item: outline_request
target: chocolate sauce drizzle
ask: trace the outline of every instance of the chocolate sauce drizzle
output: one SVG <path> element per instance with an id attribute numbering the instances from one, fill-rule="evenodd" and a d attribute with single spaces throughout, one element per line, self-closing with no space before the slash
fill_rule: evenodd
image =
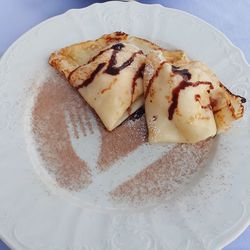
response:
<path id="1" fill-rule="evenodd" d="M 139 68 L 135 74 L 132 81 L 131 94 L 131 99 L 129 108 L 127 110 L 130 115 L 131 110 L 131 106 L 133 102 L 133 97 L 135 92 L 135 88 L 137 84 L 137 80 L 140 78 L 143 78 L 143 74 L 145 67 L 145 63 L 143 63 Z"/>
<path id="2" fill-rule="evenodd" d="M 77 90 L 83 87 L 84 86 L 86 87 L 87 86 L 93 81 L 95 77 L 102 69 L 106 64 L 107 63 L 100 63 L 96 68 L 84 82 L 83 80 L 83 83 L 78 86 L 76 86 L 76 88 Z"/>
<path id="3" fill-rule="evenodd" d="M 172 72 L 176 74 L 178 74 L 182 76 L 184 81 L 187 81 L 191 79 L 191 73 L 187 70 L 189 69 L 178 69 L 181 68 L 173 65 L 172 66 Z"/>
<path id="4" fill-rule="evenodd" d="M 113 52 L 108 64 L 108 66 L 104 72 L 105 73 L 112 75 L 116 75 L 120 73 L 120 71 L 132 64 L 133 61 L 137 54 L 143 54 L 143 52 L 142 51 L 138 51 L 132 54 L 132 56 L 120 66 L 119 67 L 115 67 L 116 63 L 117 65 L 117 61 L 116 57 L 118 52 L 121 51 L 124 46 L 123 44 L 119 43 L 117 44 L 116 44 L 111 47 L 113 50 Z"/>
<path id="5" fill-rule="evenodd" d="M 173 89 L 172 94 L 172 102 L 170 106 L 169 105 L 168 114 L 168 119 L 171 120 L 173 119 L 174 112 L 178 105 L 178 101 L 179 95 L 181 90 L 183 90 L 188 87 L 196 87 L 202 84 L 205 85 L 209 85 L 210 89 L 213 89 L 213 86 L 211 82 L 201 82 L 199 81 L 194 83 L 183 80 L 183 81 L 180 82 L 178 86 Z"/>
<path id="6" fill-rule="evenodd" d="M 112 47 L 105 49 L 101 51 L 91 59 L 89 60 L 87 64 L 92 62 L 94 61 L 100 56 L 104 53 L 109 50 L 113 50 L 120 51 L 124 46 L 125 48 L 124 44 L 120 43 L 118 43 L 112 46 Z"/>
<path id="7" fill-rule="evenodd" d="M 144 107 L 142 107 L 140 108 L 129 117 L 128 120 L 130 120 L 134 121 L 139 119 L 144 115 L 145 111 Z"/>
<path id="8" fill-rule="evenodd" d="M 94 61 L 100 56 L 107 51 L 111 49 L 112 48 L 109 48 L 105 49 L 101 51 L 91 59 L 89 60 L 87 64 L 88 64 Z"/>
<path id="9" fill-rule="evenodd" d="M 105 52 L 112 49 L 113 51 L 107 67 L 104 72 L 110 75 L 118 75 L 120 72 L 122 70 L 129 66 L 133 63 L 135 57 L 139 54 L 144 54 L 141 50 L 134 53 L 133 53 L 131 57 L 120 66 L 118 67 L 114 67 L 117 63 L 117 55 L 125 46 L 125 45 L 121 43 L 117 43 L 109 48 L 101 51 L 88 62 L 89 63 L 94 61 L 101 55 Z M 93 81 L 96 76 L 102 69 L 106 64 L 107 63 L 100 63 L 96 68 L 91 74 L 83 83 L 76 87 L 77 90 L 83 87 L 83 86 L 87 86 Z M 134 94 L 134 91 L 136 83 L 134 83 L 138 78 L 142 76 L 142 72 L 141 71 L 144 69 L 145 65 L 142 67 L 140 67 L 140 71 L 136 72 L 136 74 L 133 80 L 132 87 L 132 91 Z M 68 80 L 71 80 L 70 79 L 72 75 L 79 67 L 78 67 L 69 74 Z"/>

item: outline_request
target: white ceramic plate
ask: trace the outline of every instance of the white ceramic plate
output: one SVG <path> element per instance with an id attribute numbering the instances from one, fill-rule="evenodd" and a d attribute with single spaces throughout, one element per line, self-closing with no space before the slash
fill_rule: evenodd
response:
<path id="1" fill-rule="evenodd" d="M 180 249 L 184 250 L 219 249 L 240 234 L 248 226 L 250 215 L 250 154 L 249 101 L 246 105 L 245 118 L 235 123 L 233 128 L 226 134 L 216 137 L 207 150 L 181 146 L 172 155 L 174 145 L 158 146 L 140 145 L 131 153 L 113 161 L 105 171 L 99 172 L 92 168 L 92 173 L 88 177 L 89 183 L 77 191 L 69 191 L 68 187 L 74 188 L 74 182 L 64 183 L 56 180 L 47 170 L 52 162 L 43 160 L 53 156 L 53 147 L 46 151 L 46 139 L 42 146 L 38 142 L 33 127 L 32 113 L 48 77 L 56 87 L 59 82 L 70 91 L 68 86 L 47 63 L 48 57 L 51 52 L 61 47 L 84 40 L 96 38 L 104 34 L 119 30 L 151 40 L 161 45 L 185 50 L 191 57 L 205 62 L 217 73 L 221 80 L 233 91 L 249 100 L 250 76 L 250 69 L 239 49 L 233 46 L 224 35 L 203 21 L 182 11 L 164 8 L 159 5 L 145 5 L 137 3 L 111 2 L 96 4 L 84 9 L 74 10 L 48 20 L 29 31 L 10 47 L 1 60 L 0 65 L 0 187 L 0 235 L 13 249 L 60 250 L 67 249 L 80 250 L 140 250 Z M 74 140 L 68 123 L 68 127 L 73 153 L 89 167 L 96 162 L 100 153 L 101 133 L 93 116 L 89 113 L 94 132 Z M 157 165 L 152 173 L 137 180 L 134 176 L 147 166 L 154 163 L 165 154 L 171 155 Z M 117 139 L 113 146 L 114 150 L 129 140 L 129 138 Z M 58 129 L 58 143 L 54 146 L 59 150 L 58 145 L 65 145 Z M 48 93 L 48 102 L 53 100 L 53 87 Z M 123 182 L 132 180 L 132 185 L 120 186 Z M 70 163 L 66 150 L 61 156 Z M 203 161 L 204 155 L 208 157 L 208 161 Z M 82 172 L 76 172 L 76 176 L 81 176 Z M 51 123 L 49 118 L 44 124 Z M 163 165 L 170 166 L 164 169 Z"/>

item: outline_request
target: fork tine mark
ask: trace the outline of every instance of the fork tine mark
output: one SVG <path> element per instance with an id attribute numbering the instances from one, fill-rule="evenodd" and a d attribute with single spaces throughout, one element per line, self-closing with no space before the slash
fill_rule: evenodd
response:
<path id="1" fill-rule="evenodd" d="M 80 132 L 85 136 L 87 136 L 85 123 L 84 120 L 84 113 L 82 111 L 78 111 L 77 114 L 78 122 L 79 132 Z"/>
<path id="2" fill-rule="evenodd" d="M 77 126 L 77 116 L 76 118 L 75 113 L 72 109 L 68 111 L 70 123 L 73 130 L 74 137 L 78 139 L 79 139 L 79 134 Z"/>
<path id="3" fill-rule="evenodd" d="M 94 133 L 93 128 L 91 121 L 91 119 L 90 117 L 87 121 L 87 125 L 90 132 L 92 135 Z"/>
<path id="4" fill-rule="evenodd" d="M 72 124 L 72 119 L 70 115 L 70 111 L 69 113 L 68 109 L 65 113 L 65 124 L 66 124 L 68 129 L 67 131 L 70 138 L 71 138 L 72 135 L 75 139 L 74 128 Z"/>
<path id="5" fill-rule="evenodd" d="M 91 112 L 88 107 L 84 107 L 83 111 L 84 113 L 84 118 L 85 118 L 84 122 L 85 122 L 90 133 L 92 134 L 94 133 L 93 128 L 91 121 L 91 117 L 90 112 Z"/>

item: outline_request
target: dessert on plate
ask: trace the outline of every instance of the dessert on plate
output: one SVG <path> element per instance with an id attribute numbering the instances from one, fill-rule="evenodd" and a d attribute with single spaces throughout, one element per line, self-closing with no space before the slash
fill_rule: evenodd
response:
<path id="1" fill-rule="evenodd" d="M 198 61 L 191 61 L 175 65 L 168 62 L 161 51 L 153 51 L 147 56 L 146 67 L 144 73 L 145 107 L 150 142 L 177 142 L 194 143 L 215 135 L 228 129 L 233 121 L 242 117 L 244 109 L 243 104 L 246 100 L 239 96 L 233 94 L 222 84 L 214 73 L 205 65 Z"/>
<path id="2" fill-rule="evenodd" d="M 146 40 L 120 32 L 117 32 L 105 35 L 94 41 L 88 41 L 69 46 L 54 53 L 50 56 L 49 63 L 66 77 L 71 85 L 77 89 L 82 96 L 98 115 L 107 129 L 111 131 L 123 122 L 129 116 L 142 106 L 144 102 L 143 92 L 142 75 L 145 66 L 146 56 L 151 50 L 161 50 L 165 57 L 170 62 L 183 62 L 188 59 L 183 51 L 170 51 L 162 49 L 155 44 Z"/>
<path id="3" fill-rule="evenodd" d="M 149 143 L 165 142 L 186 143 L 194 143 L 204 140 L 228 129 L 233 121 L 243 116 L 244 108 L 242 104 L 247 100 L 243 98 L 233 94 L 222 84 L 214 73 L 205 65 L 198 61 L 193 61 L 188 58 L 185 52 L 178 50 L 171 51 L 162 48 L 150 41 L 121 32 L 116 32 L 102 36 L 96 40 L 83 42 L 69 46 L 51 54 L 49 63 L 66 77 L 71 86 L 75 88 L 85 100 L 95 111 L 107 129 L 111 132 L 132 114 L 145 104 Z"/>

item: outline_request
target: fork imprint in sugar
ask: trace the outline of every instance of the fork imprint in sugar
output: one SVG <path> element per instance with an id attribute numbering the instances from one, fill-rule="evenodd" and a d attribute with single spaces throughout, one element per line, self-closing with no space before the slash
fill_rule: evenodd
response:
<path id="1" fill-rule="evenodd" d="M 102 144 L 102 135 L 101 135 L 98 122 L 91 110 L 83 108 L 83 113 L 79 115 L 77 112 L 72 111 L 72 114 L 67 113 L 65 114 L 66 118 L 72 146 L 79 158 L 86 163 L 91 170 L 92 176 L 92 183 L 86 188 L 86 192 L 94 192 L 98 197 L 96 198 L 103 198 L 103 195 L 107 194 L 126 181 L 132 178 L 146 167 L 163 156 L 167 152 L 173 148 L 174 144 L 162 145 L 149 145 L 148 143 L 144 143 L 131 152 L 117 160 L 108 167 L 104 171 L 100 171 L 98 167 L 98 160 L 100 155 Z M 126 121 L 132 123 L 134 121 Z M 112 145 L 108 145 L 112 149 Z M 126 141 L 121 142 L 126 144 Z M 121 138 L 117 138 L 118 141 Z"/>
<path id="2" fill-rule="evenodd" d="M 79 158 L 83 161 L 85 161 L 88 166 L 91 170 L 92 175 L 96 175 L 98 171 L 97 166 L 98 159 L 101 145 L 100 144 L 100 140 L 101 136 L 99 130 L 98 130 L 96 121 L 93 116 L 89 110 L 84 110 L 83 114 L 79 114 L 79 112 L 73 110 L 70 112 L 65 114 L 69 133 L 72 146 L 75 152 Z"/>

